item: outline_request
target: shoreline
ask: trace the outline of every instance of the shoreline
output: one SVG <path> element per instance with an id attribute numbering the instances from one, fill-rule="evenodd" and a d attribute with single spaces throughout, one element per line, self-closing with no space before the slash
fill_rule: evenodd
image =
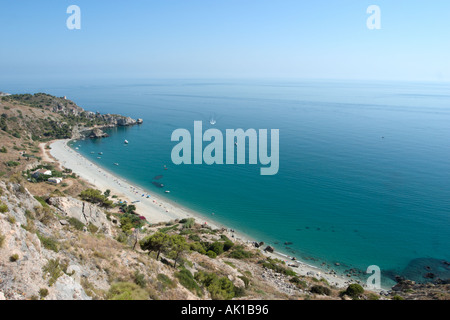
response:
<path id="1" fill-rule="evenodd" d="M 51 149 L 47 150 L 60 166 L 66 168 L 70 169 L 81 178 L 102 191 L 107 189 L 111 190 L 111 194 L 116 195 L 118 199 L 125 200 L 130 204 L 134 204 L 139 215 L 144 216 L 149 223 L 167 222 L 173 220 L 187 218 L 194 218 L 197 223 L 209 225 L 212 229 L 225 229 L 227 234 L 230 235 L 233 241 L 240 241 L 244 244 L 259 242 L 247 235 L 237 231 L 230 232 L 229 228 L 206 217 L 202 214 L 189 209 L 162 197 L 151 192 L 142 187 L 129 182 L 125 179 L 92 162 L 76 151 L 67 145 L 73 139 L 66 139 L 64 140 L 56 140 L 49 143 Z M 331 273 L 331 271 L 310 265 L 300 260 L 291 260 L 290 256 L 280 252 L 276 251 L 272 253 L 266 252 L 261 248 L 257 249 L 266 257 L 276 258 L 285 261 L 286 265 L 295 264 L 299 267 L 290 267 L 293 271 L 302 276 L 308 276 L 326 279 L 329 284 L 341 288 L 345 288 L 352 283 L 359 283 L 365 287 L 365 284 L 353 278 L 349 278 L 337 273 Z M 370 291 L 386 291 L 391 288 L 382 288 L 378 290 L 372 289 Z M 150 195 L 150 198 L 142 197 L 142 194 Z M 44 155 L 46 155 L 46 151 L 43 147 Z"/>

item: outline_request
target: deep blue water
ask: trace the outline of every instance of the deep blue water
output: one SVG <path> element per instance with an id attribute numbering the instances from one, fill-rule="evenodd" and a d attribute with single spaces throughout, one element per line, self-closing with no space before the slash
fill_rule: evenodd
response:
<path id="1" fill-rule="evenodd" d="M 449 277 L 449 270 L 442 267 L 441 261 L 450 259 L 450 84 L 316 81 L 142 80 L 100 82 L 94 85 L 64 84 L 19 85 L 2 86 L 1 91 L 20 92 L 46 92 L 60 96 L 65 95 L 87 110 L 122 114 L 145 120 L 142 126 L 112 129 L 108 139 L 81 141 L 80 152 L 98 164 L 160 195 L 168 188 L 171 192 L 169 198 L 220 222 L 273 245 L 279 250 L 318 265 L 325 262 L 335 269 L 334 263 L 339 261 L 341 271 L 350 268 L 366 269 L 370 265 L 379 265 L 385 275 L 401 274 L 423 281 L 424 267 L 414 262 L 429 263 L 441 277 Z M 172 131 L 178 128 L 193 130 L 194 120 L 202 120 L 204 129 L 212 127 L 222 130 L 239 128 L 280 129 L 280 170 L 276 176 L 259 176 L 260 165 L 173 165 L 170 156 L 174 143 L 170 140 Z M 158 189 L 152 183 L 156 175 L 163 175 L 164 189 Z M 218 122 L 213 126 L 208 123 L 211 116 Z M 96 159 L 100 151 L 104 153 L 101 160 Z M 123 145 L 124 138 L 131 143 Z"/>

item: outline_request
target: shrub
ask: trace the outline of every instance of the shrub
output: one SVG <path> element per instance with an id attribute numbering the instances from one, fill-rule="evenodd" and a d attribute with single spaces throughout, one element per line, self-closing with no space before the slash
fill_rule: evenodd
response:
<path id="1" fill-rule="evenodd" d="M 406 300 L 404 298 L 398 295 L 396 295 L 392 297 L 392 300 Z"/>
<path id="2" fill-rule="evenodd" d="M 45 279 L 48 275 L 49 277 L 49 283 L 48 281 L 49 286 L 52 286 L 63 273 L 62 267 L 61 267 L 59 259 L 52 259 L 47 262 L 47 263 L 43 268 L 44 275 Z"/>
<path id="3" fill-rule="evenodd" d="M 9 167 L 15 167 L 19 165 L 21 163 L 14 161 L 9 161 L 5 162 L 5 165 Z"/>
<path id="4" fill-rule="evenodd" d="M 59 252 L 59 246 L 57 240 L 50 238 L 44 236 L 39 233 L 37 233 L 37 235 L 42 244 L 46 249 L 51 250 L 55 252 Z"/>
<path id="5" fill-rule="evenodd" d="M 218 256 L 217 255 L 214 251 L 209 250 L 206 254 L 209 258 L 214 259 Z"/>
<path id="6" fill-rule="evenodd" d="M 98 227 L 91 223 L 89 223 L 88 228 L 87 226 L 88 231 L 92 233 L 93 234 L 95 234 L 99 229 Z"/>
<path id="7" fill-rule="evenodd" d="M 48 289 L 44 288 L 41 288 L 39 291 L 40 298 L 43 299 L 48 296 L 49 292 Z"/>
<path id="8" fill-rule="evenodd" d="M 316 294 L 323 295 L 327 295 L 327 296 L 331 295 L 331 290 L 328 288 L 323 286 L 317 285 L 315 285 L 311 287 L 310 292 Z"/>
<path id="9" fill-rule="evenodd" d="M 229 300 L 236 296 L 236 289 L 233 283 L 226 277 L 219 277 L 217 274 L 200 271 L 200 272 L 196 273 L 195 278 L 198 281 L 206 288 L 211 295 L 212 300 Z"/>
<path id="10" fill-rule="evenodd" d="M 208 249 L 208 251 L 212 251 L 216 253 L 216 255 L 219 255 L 223 253 L 224 251 L 224 244 L 221 242 L 217 242 L 217 241 L 213 243 L 212 243 Z"/>
<path id="11" fill-rule="evenodd" d="M 303 289 L 307 287 L 307 285 L 306 281 L 302 280 L 296 276 L 294 277 L 292 277 L 289 281 L 292 283 L 296 284 L 298 287 Z"/>
<path id="12" fill-rule="evenodd" d="M 245 250 L 243 246 L 239 245 L 240 246 L 236 246 L 228 256 L 229 257 L 235 259 L 244 259 L 251 258 L 253 257 L 253 253 Z"/>
<path id="13" fill-rule="evenodd" d="M 239 276 L 240 279 L 244 282 L 245 288 L 248 288 L 250 283 L 250 279 L 244 276 Z"/>
<path id="14" fill-rule="evenodd" d="M 119 282 L 112 284 L 107 294 L 107 299 L 110 300 L 148 300 L 149 294 L 143 289 L 135 283 L 127 282 Z"/>
<path id="15" fill-rule="evenodd" d="M 194 277 L 190 271 L 186 269 L 182 269 L 181 271 L 175 274 L 175 276 L 179 281 L 181 285 L 182 285 L 189 290 L 195 293 L 199 296 L 202 296 L 202 292 L 196 281 L 195 281 Z"/>
<path id="16" fill-rule="evenodd" d="M 45 225 L 49 225 L 55 218 L 53 211 L 51 210 L 49 206 L 45 206 L 47 207 L 35 207 L 36 217 L 36 219 Z"/>
<path id="17" fill-rule="evenodd" d="M 100 190 L 92 189 L 87 189 L 83 191 L 80 194 L 81 199 L 92 203 L 98 204 L 104 207 L 109 208 L 113 206 L 113 202 L 106 197 Z"/>
<path id="18" fill-rule="evenodd" d="M 197 242 L 201 241 L 201 238 L 196 234 L 191 234 L 190 236 L 189 234 L 189 239 L 193 241 L 197 241 Z"/>
<path id="19" fill-rule="evenodd" d="M 83 230 L 85 226 L 82 222 L 77 219 L 73 217 L 72 217 L 68 219 L 69 224 L 73 226 L 76 229 L 81 231 Z"/>
<path id="20" fill-rule="evenodd" d="M 141 219 L 137 216 L 129 213 L 124 213 L 120 218 L 120 222 L 122 231 L 127 234 L 130 235 L 132 231 L 130 230 L 134 228 L 138 228 L 142 227 L 143 223 Z"/>
<path id="21" fill-rule="evenodd" d="M 10 256 L 10 259 L 9 257 L 10 262 L 14 262 L 18 260 L 19 260 L 19 255 L 17 254 L 12 254 L 14 255 Z"/>
<path id="22" fill-rule="evenodd" d="M 9 215 L 7 219 L 9 223 L 10 222 L 12 224 L 16 223 L 16 220 L 14 216 L 10 215 Z"/>
<path id="23" fill-rule="evenodd" d="M 355 299 L 356 298 L 360 295 L 364 293 L 364 290 L 362 286 L 358 284 L 350 284 L 347 288 L 345 292 L 347 295 Z"/>
<path id="24" fill-rule="evenodd" d="M 176 287 L 176 283 L 169 278 L 169 277 L 164 274 L 158 274 L 157 277 L 158 280 L 167 287 L 171 288 L 175 288 Z"/>
<path id="25" fill-rule="evenodd" d="M 6 147 L 3 146 L 0 150 L 0 153 L 7 153 L 7 151 Z"/>
<path id="26" fill-rule="evenodd" d="M 229 251 L 234 245 L 234 244 L 231 240 L 227 239 L 224 243 L 223 249 L 225 250 L 223 251 Z"/>
<path id="27" fill-rule="evenodd" d="M 34 196 L 34 197 L 42 206 L 43 207 L 48 207 L 48 205 L 45 200 L 46 199 L 42 199 L 44 198 L 38 196 Z"/>
<path id="28" fill-rule="evenodd" d="M 2 248 L 3 247 L 4 241 L 6 237 L 1 233 L 0 234 L 0 248 Z"/>
<path id="29" fill-rule="evenodd" d="M 202 244 L 198 242 L 195 242 L 190 244 L 190 250 L 198 252 L 201 254 L 206 254 L 206 251 L 203 245 Z"/>
<path id="30" fill-rule="evenodd" d="M 367 299 L 370 300 L 379 300 L 380 297 L 376 294 L 374 293 L 370 293 L 367 295 Z"/>
<path id="31" fill-rule="evenodd" d="M 3 213 L 9 212 L 9 210 L 8 206 L 0 201 L 0 212 Z"/>
<path id="32" fill-rule="evenodd" d="M 296 273 L 290 269 L 278 264 L 279 262 L 279 260 L 275 259 L 267 258 L 267 260 L 258 261 L 260 262 L 258 263 L 262 263 L 263 267 L 273 270 L 278 273 L 290 276 L 296 276 Z"/>
<path id="33" fill-rule="evenodd" d="M 195 219 L 193 218 L 186 218 L 188 219 L 183 219 L 179 222 L 183 224 L 183 228 L 189 229 L 193 227 L 195 224 Z"/>
<path id="34" fill-rule="evenodd" d="M 140 273 L 137 269 L 134 274 L 134 280 L 135 284 L 139 285 L 141 288 L 145 288 L 147 285 L 147 283 L 145 279 L 145 275 Z"/>

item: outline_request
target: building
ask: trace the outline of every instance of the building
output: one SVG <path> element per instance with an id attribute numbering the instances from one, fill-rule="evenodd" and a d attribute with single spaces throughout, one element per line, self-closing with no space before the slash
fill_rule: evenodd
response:
<path id="1" fill-rule="evenodd" d="M 58 184 L 60 184 L 61 183 L 63 179 L 62 178 L 58 178 L 52 177 L 53 178 L 49 178 L 47 181 L 51 183 Z"/>
<path id="2" fill-rule="evenodd" d="M 52 174 L 53 173 L 49 170 L 45 169 L 39 169 L 41 170 L 36 170 L 36 171 L 32 173 L 32 177 L 35 178 L 37 178 L 43 175 L 46 176 L 51 176 Z"/>

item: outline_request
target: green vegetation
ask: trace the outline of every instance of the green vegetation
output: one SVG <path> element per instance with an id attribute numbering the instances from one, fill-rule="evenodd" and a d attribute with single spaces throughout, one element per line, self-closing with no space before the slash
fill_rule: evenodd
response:
<path id="1" fill-rule="evenodd" d="M 7 153 L 7 151 L 6 147 L 3 146 L 0 150 L 0 153 Z"/>
<path id="2" fill-rule="evenodd" d="M 44 277 L 45 278 L 49 277 L 49 283 L 48 281 L 49 286 L 51 286 L 56 282 L 59 277 L 63 275 L 63 270 L 67 268 L 68 267 L 64 265 L 61 265 L 59 259 L 52 259 L 47 262 L 47 264 L 43 267 Z"/>
<path id="3" fill-rule="evenodd" d="M 93 224 L 91 223 L 89 223 L 88 227 L 87 225 L 87 229 L 90 233 L 94 234 L 98 232 L 99 228 Z"/>
<path id="4" fill-rule="evenodd" d="M 76 229 L 80 231 L 84 231 L 83 230 L 85 226 L 82 222 L 77 219 L 73 217 L 72 217 L 68 219 L 69 224 L 73 226 Z"/>
<path id="5" fill-rule="evenodd" d="M 292 277 L 289 281 L 294 284 L 298 287 L 302 289 L 304 289 L 308 286 L 307 285 L 306 281 L 302 280 L 297 276 Z"/>
<path id="6" fill-rule="evenodd" d="M 197 294 L 197 296 L 202 296 L 202 292 L 200 288 L 195 280 L 193 275 L 192 274 L 189 270 L 183 268 L 181 271 L 175 274 L 181 285 L 182 285 L 189 290 Z"/>
<path id="7" fill-rule="evenodd" d="M 374 293 L 370 293 L 367 295 L 367 299 L 370 300 L 379 300 L 380 297 L 376 294 Z"/>
<path id="8" fill-rule="evenodd" d="M 327 295 L 327 296 L 331 295 L 331 290 L 329 288 L 319 285 L 315 285 L 311 287 L 310 292 L 316 294 L 323 295 Z"/>
<path id="9" fill-rule="evenodd" d="M 139 216 L 129 213 L 125 213 L 121 215 L 120 216 L 120 222 L 122 231 L 129 236 L 132 232 L 132 228 L 137 229 L 141 228 L 144 224 L 143 220 L 140 219 Z"/>
<path id="10" fill-rule="evenodd" d="M 0 232 L 0 248 L 2 248 L 6 237 Z"/>
<path id="11" fill-rule="evenodd" d="M 9 212 L 9 210 L 8 206 L 1 201 L 0 202 L 0 213 L 4 213 Z"/>
<path id="12" fill-rule="evenodd" d="M 219 277 L 217 274 L 200 271 L 200 272 L 196 273 L 195 278 L 198 282 L 202 284 L 211 295 L 212 300 L 229 300 L 235 297 L 238 290 L 230 280 L 226 277 Z"/>
<path id="13" fill-rule="evenodd" d="M 296 276 L 296 273 L 290 269 L 287 268 L 279 264 L 283 264 L 285 263 L 277 259 L 267 258 L 267 260 L 262 260 L 258 262 L 258 263 L 262 264 L 265 268 L 273 270 L 278 273 L 283 274 L 289 276 Z"/>
<path id="14" fill-rule="evenodd" d="M 179 259 L 184 252 L 188 250 L 188 245 L 184 237 L 179 235 L 175 235 L 170 237 L 170 247 L 171 251 L 174 255 L 174 268 L 176 268 L 176 265 Z"/>
<path id="15" fill-rule="evenodd" d="M 235 259 L 246 259 L 251 258 L 255 255 L 252 252 L 244 250 L 244 247 L 241 245 L 234 247 L 233 250 L 229 253 L 228 257 Z"/>
<path id="16" fill-rule="evenodd" d="M 135 284 L 139 285 L 141 288 L 145 288 L 147 285 L 147 281 L 145 279 L 145 275 L 140 273 L 137 269 L 134 274 L 134 280 Z"/>
<path id="17" fill-rule="evenodd" d="M 183 228 L 187 229 L 191 229 L 195 224 L 195 219 L 193 218 L 186 218 L 188 219 L 183 219 L 179 222 L 183 225 Z"/>
<path id="18" fill-rule="evenodd" d="M 14 255 L 10 256 L 9 260 L 11 261 L 9 262 L 17 262 L 15 261 L 19 260 L 19 255 L 17 254 L 12 254 Z"/>
<path id="19" fill-rule="evenodd" d="M 35 199 L 44 207 L 48 207 L 48 205 L 45 200 L 41 197 L 37 196 L 34 196 Z"/>
<path id="20" fill-rule="evenodd" d="M 20 163 L 15 161 L 8 161 L 4 163 L 6 164 L 5 165 L 9 167 L 15 167 L 19 165 L 20 165 Z"/>
<path id="21" fill-rule="evenodd" d="M 217 255 L 214 251 L 209 250 L 206 254 L 209 258 L 214 259 L 218 256 Z"/>
<path id="22" fill-rule="evenodd" d="M 92 189 L 87 189 L 83 191 L 82 191 L 80 195 L 81 199 L 95 204 L 98 204 L 103 207 L 108 208 L 112 207 L 113 206 L 113 202 L 106 197 L 106 196 L 102 194 L 100 190 Z"/>
<path id="23" fill-rule="evenodd" d="M 358 284 L 350 284 L 347 288 L 345 292 L 345 294 L 353 298 L 353 299 L 357 299 L 359 296 L 360 295 L 364 293 L 364 290 L 362 286 Z"/>
<path id="24" fill-rule="evenodd" d="M 148 300 L 149 296 L 148 292 L 136 284 L 129 282 L 119 282 L 112 284 L 107 294 L 107 299 L 110 300 Z"/>
<path id="25" fill-rule="evenodd" d="M 42 223 L 46 225 L 49 225 L 55 218 L 54 212 L 52 210 L 47 204 L 45 207 L 35 207 L 36 219 Z"/>
<path id="26" fill-rule="evenodd" d="M 55 252 L 59 252 L 59 246 L 58 241 L 53 238 L 42 236 L 39 232 L 37 233 L 36 233 L 41 243 L 46 249 L 51 250 Z"/>
<path id="27" fill-rule="evenodd" d="M 406 300 L 404 298 L 398 295 L 396 295 L 392 297 L 392 300 Z"/>
<path id="28" fill-rule="evenodd" d="M 164 274 L 159 274 L 158 273 L 157 278 L 165 287 L 172 288 L 172 289 L 176 287 L 177 285 L 176 283 L 167 276 Z"/>
<path id="29" fill-rule="evenodd" d="M 49 292 L 48 289 L 44 288 L 41 288 L 39 291 L 39 295 L 41 299 L 43 299 L 48 296 Z"/>
<path id="30" fill-rule="evenodd" d="M 156 259 L 158 260 L 161 252 L 162 252 L 168 248 L 169 248 L 171 241 L 171 237 L 165 233 L 157 232 L 156 233 L 152 235 L 147 237 L 140 241 L 140 246 L 142 250 L 151 252 L 153 251 L 158 253 Z"/>
<path id="31" fill-rule="evenodd" d="M 8 222 L 12 224 L 16 223 L 16 220 L 14 216 L 10 215 L 8 215 L 7 220 Z"/>

